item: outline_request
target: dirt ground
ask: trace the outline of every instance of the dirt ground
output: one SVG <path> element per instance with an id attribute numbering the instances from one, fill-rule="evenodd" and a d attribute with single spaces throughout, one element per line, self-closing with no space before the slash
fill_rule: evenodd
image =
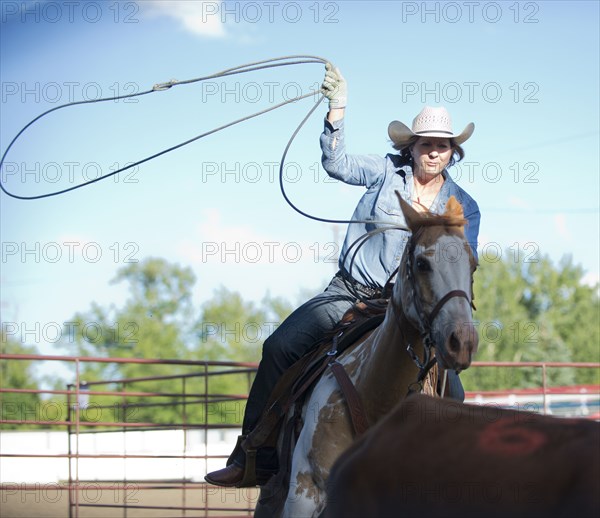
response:
<path id="1" fill-rule="evenodd" d="M 146 488 L 129 481 L 125 489 L 107 489 L 96 483 L 84 483 L 79 492 L 77 505 L 75 505 L 75 492 L 72 493 L 72 505 L 70 505 L 68 490 L 58 488 L 58 484 L 43 484 L 24 486 L 5 484 L 0 495 L 0 517 L 5 518 L 115 518 L 122 517 L 131 518 L 212 517 L 246 517 L 251 516 L 258 497 L 258 490 L 254 488 L 233 489 L 216 487 L 204 484 L 195 484 L 185 489 L 171 489 L 165 484 L 161 484 L 161 488 Z"/>

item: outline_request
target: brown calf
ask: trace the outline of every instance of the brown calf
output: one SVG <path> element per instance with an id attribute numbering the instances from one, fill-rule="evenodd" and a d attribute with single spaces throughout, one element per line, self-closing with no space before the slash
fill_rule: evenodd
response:
<path id="1" fill-rule="evenodd" d="M 600 515 L 600 423 L 580 419 L 564 419 L 485 406 L 466 405 L 453 401 L 420 395 L 408 398 L 340 456 L 333 468 L 329 479 L 326 518 L 373 517 L 486 517 L 544 517 L 580 518 Z"/>

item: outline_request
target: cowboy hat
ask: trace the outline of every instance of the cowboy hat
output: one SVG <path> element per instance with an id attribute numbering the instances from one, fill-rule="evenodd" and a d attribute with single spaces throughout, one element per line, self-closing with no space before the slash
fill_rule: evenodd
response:
<path id="1" fill-rule="evenodd" d="M 389 136 L 394 143 L 396 148 L 400 148 L 409 143 L 410 139 L 416 136 L 423 136 L 449 138 L 454 139 L 455 143 L 459 145 L 466 141 L 472 134 L 474 130 L 474 124 L 470 122 L 460 134 L 454 134 L 452 128 L 452 124 L 450 115 L 445 107 L 433 107 L 425 106 L 418 115 L 414 118 L 411 129 L 399 121 L 393 121 L 389 124 L 388 131 Z"/>

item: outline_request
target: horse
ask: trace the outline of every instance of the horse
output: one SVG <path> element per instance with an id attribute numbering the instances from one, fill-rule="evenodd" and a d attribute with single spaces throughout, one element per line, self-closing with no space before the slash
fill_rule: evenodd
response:
<path id="1" fill-rule="evenodd" d="M 491 406 L 479 406 L 418 394 L 407 398 L 383 419 L 349 447 L 333 465 L 328 482 L 326 518 L 346 518 L 414 516 L 442 517 L 457 516 L 463 518 L 519 516 L 531 518 L 564 518 L 597 516 L 600 503 L 600 424 L 588 419 L 569 419 Z"/>
<path id="2" fill-rule="evenodd" d="M 478 338 L 472 316 L 472 287 L 476 261 L 464 234 L 465 221 L 462 206 L 454 197 L 450 197 L 443 214 L 417 212 L 397 194 L 406 224 L 411 233 L 404 251 L 383 321 L 376 329 L 362 337 L 356 345 L 339 356 L 338 360 L 353 384 L 363 407 L 368 426 L 374 425 L 407 395 L 413 382 L 436 361 L 438 370 L 452 369 L 459 372 L 469 367 L 478 345 Z M 255 516 L 317 517 L 326 506 L 326 485 L 331 468 L 335 461 L 352 443 L 355 437 L 351 412 L 333 372 L 329 369 L 321 377 L 303 403 L 299 433 L 291 448 L 291 466 L 282 488 L 282 478 L 274 477 L 261 487 L 260 497 L 255 510 Z M 283 430 L 279 435 L 278 449 L 283 456 Z"/>

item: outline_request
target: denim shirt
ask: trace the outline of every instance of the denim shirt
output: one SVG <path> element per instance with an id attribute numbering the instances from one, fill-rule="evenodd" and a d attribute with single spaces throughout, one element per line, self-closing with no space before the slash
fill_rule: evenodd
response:
<path id="1" fill-rule="evenodd" d="M 320 138 L 323 166 L 328 175 L 347 184 L 365 186 L 367 190 L 361 198 L 352 216 L 352 220 L 373 220 L 374 223 L 353 223 L 349 224 L 339 261 L 340 268 L 350 273 L 354 279 L 365 285 L 373 287 L 383 287 L 399 263 L 410 234 L 408 231 L 392 229 L 374 235 L 358 250 L 350 270 L 350 263 L 357 248 L 357 244 L 347 253 L 350 246 L 367 232 L 383 226 L 381 222 L 407 226 L 395 193 L 396 189 L 405 201 L 411 203 L 413 192 L 413 172 L 409 165 L 400 166 L 398 154 L 389 154 L 384 157 L 376 155 L 346 155 L 343 119 L 332 123 L 325 121 L 325 128 Z M 464 215 L 468 222 L 465 228 L 465 234 L 476 260 L 480 217 L 478 205 L 465 191 L 454 182 L 446 170 L 441 173 L 445 180 L 439 193 L 430 208 L 431 212 L 442 213 L 449 198 L 454 195 L 463 207 Z"/>

